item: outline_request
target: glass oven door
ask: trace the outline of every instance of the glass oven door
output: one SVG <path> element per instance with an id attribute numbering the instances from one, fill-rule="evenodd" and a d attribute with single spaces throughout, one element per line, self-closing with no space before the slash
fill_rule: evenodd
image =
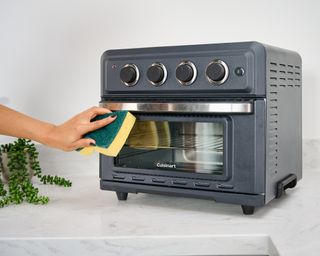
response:
<path id="1" fill-rule="evenodd" d="M 179 118 L 175 121 L 137 120 L 124 146 L 116 158 L 114 163 L 115 167 L 155 170 L 160 170 L 170 172 L 174 171 L 190 173 L 201 173 L 225 176 L 224 160 L 225 136 L 225 126 L 224 122 L 184 121 L 178 121 Z"/>

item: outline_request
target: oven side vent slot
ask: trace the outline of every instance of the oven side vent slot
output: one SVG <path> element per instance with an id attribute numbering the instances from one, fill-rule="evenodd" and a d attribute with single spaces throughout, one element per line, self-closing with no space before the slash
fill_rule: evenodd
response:
<path id="1" fill-rule="evenodd" d="M 301 87 L 301 66 L 297 65 L 289 64 L 279 63 L 275 61 L 270 61 L 269 66 L 270 67 L 269 72 L 269 86 L 275 88 L 278 86 L 281 87 L 285 88 L 287 87 L 292 88 L 297 87 Z"/>
<path id="2" fill-rule="evenodd" d="M 269 133 L 267 144 L 268 150 L 267 149 L 268 154 L 267 158 L 269 171 L 268 172 L 272 175 L 277 174 L 278 170 L 278 150 L 279 152 L 278 143 L 279 130 L 278 123 L 279 125 L 278 96 L 280 84 L 285 88 L 285 78 L 283 75 L 283 66 L 278 63 L 274 61 L 271 61 L 269 66 L 268 87 L 269 85 L 268 92 L 267 102 L 268 110 L 268 125 L 269 129 L 268 133 Z"/>
<path id="3" fill-rule="evenodd" d="M 267 71 L 268 75 L 267 79 L 268 83 L 267 95 L 268 117 L 268 132 L 269 134 L 267 143 L 268 151 L 267 161 L 269 166 L 268 170 L 271 175 L 272 176 L 277 174 L 279 170 L 279 127 L 281 118 L 280 115 L 280 107 L 279 103 L 283 94 L 289 93 L 289 90 L 301 90 L 301 66 L 290 63 L 282 63 L 278 61 L 274 60 L 270 60 Z"/>

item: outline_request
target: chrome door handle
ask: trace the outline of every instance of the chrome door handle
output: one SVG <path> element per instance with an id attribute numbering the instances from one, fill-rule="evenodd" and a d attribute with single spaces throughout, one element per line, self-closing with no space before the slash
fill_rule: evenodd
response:
<path id="1" fill-rule="evenodd" d="M 168 112 L 191 113 L 240 113 L 247 114 L 253 112 L 253 106 L 252 102 L 189 102 L 168 102 L 162 103 L 156 102 L 152 103 L 134 102 L 101 102 L 99 106 L 107 108 L 114 111 L 125 110 L 135 112 L 151 112 L 164 113 Z"/>

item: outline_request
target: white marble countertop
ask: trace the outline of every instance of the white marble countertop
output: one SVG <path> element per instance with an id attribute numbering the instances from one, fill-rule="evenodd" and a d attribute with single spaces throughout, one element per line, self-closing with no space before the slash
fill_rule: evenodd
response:
<path id="1" fill-rule="evenodd" d="M 296 255 L 320 255 L 320 188 L 319 184 L 320 170 L 307 168 L 303 172 L 304 177 L 295 189 L 289 190 L 283 198 L 273 201 L 264 207 L 257 209 L 255 214 L 250 216 L 243 215 L 240 206 L 218 203 L 208 200 L 193 199 L 144 194 L 129 194 L 128 200 L 119 202 L 114 192 L 100 190 L 98 172 L 98 155 L 85 157 L 75 152 L 65 153 L 41 147 L 40 160 L 44 173 L 57 174 L 71 179 L 73 183 L 72 188 L 63 188 L 47 185 L 38 185 L 42 193 L 51 197 L 48 205 L 32 205 L 25 203 L 0 209 L 0 255 L 131 255 Z"/>

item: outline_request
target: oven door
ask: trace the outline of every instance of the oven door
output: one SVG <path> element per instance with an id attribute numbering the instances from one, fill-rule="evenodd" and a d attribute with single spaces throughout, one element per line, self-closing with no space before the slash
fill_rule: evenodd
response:
<path id="1" fill-rule="evenodd" d="M 176 172 L 183 172 L 185 177 L 196 177 L 195 174 L 200 178 L 200 174 L 207 174 L 207 178 L 214 179 L 226 179 L 228 175 L 228 161 L 227 156 L 231 157 L 232 152 L 226 153 L 227 148 L 225 146 L 232 135 L 228 132 L 231 127 L 226 117 L 198 117 L 194 115 L 166 115 L 162 114 L 146 115 L 142 114 L 136 114 L 137 120 L 124 146 L 117 157 L 114 160 L 114 167 L 134 169 L 146 174 L 154 173 L 164 175 L 182 175 Z"/>
<path id="2" fill-rule="evenodd" d="M 134 177 L 137 183 L 141 179 L 144 183 L 160 177 L 166 177 L 170 179 L 184 179 L 198 181 L 209 181 L 234 188 L 237 182 L 237 188 L 244 187 L 247 192 L 249 187 L 253 188 L 252 182 L 244 176 L 234 175 L 234 167 L 242 164 L 234 162 L 242 154 L 244 165 L 248 168 L 243 173 L 252 171 L 253 167 L 249 164 L 255 162 L 251 151 L 256 148 L 253 140 L 247 139 L 241 133 L 255 132 L 255 125 L 252 102 L 246 102 L 236 103 L 231 103 L 111 103 L 105 103 L 101 105 L 112 110 L 128 110 L 136 116 L 137 120 L 124 146 L 116 158 L 108 158 L 107 168 L 102 168 L 100 175 L 103 179 L 113 180 L 119 173 L 118 177 L 125 177 L 124 180 L 129 181 Z M 236 179 L 245 180 L 245 184 L 240 184 Z M 248 145 L 251 149 L 241 152 Z M 251 173 L 250 180 L 257 174 Z"/>

